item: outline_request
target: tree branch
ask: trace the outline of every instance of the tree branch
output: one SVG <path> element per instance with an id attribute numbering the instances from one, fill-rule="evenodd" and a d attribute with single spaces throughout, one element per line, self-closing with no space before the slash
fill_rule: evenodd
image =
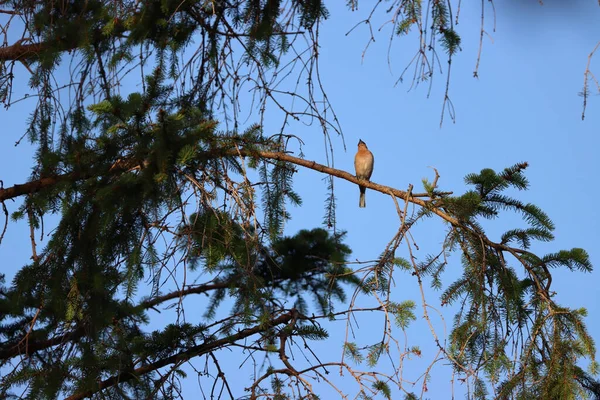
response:
<path id="1" fill-rule="evenodd" d="M 85 179 L 86 177 L 79 174 L 72 173 L 68 174 L 42 178 L 22 184 L 17 184 L 11 187 L 4 189 L 0 189 L 0 202 L 18 197 L 35 193 L 64 181 L 77 180 Z"/>
<path id="2" fill-rule="evenodd" d="M 239 151 L 232 151 L 230 155 L 239 154 L 247 156 L 258 156 L 264 158 L 285 161 L 324 173 L 355 183 L 385 194 L 390 194 L 401 199 L 429 209 L 434 213 L 451 224 L 457 226 L 461 224 L 456 219 L 436 208 L 431 206 L 427 201 L 420 199 L 420 197 L 429 197 L 429 194 L 423 193 L 413 194 L 387 186 L 368 181 L 360 180 L 355 176 L 345 171 L 336 169 L 311 161 L 292 156 L 288 154 L 276 152 L 267 152 L 263 151 L 255 152 L 241 150 Z"/>
<path id="3" fill-rule="evenodd" d="M 85 334 L 86 330 L 83 325 L 72 331 L 59 336 L 56 336 L 50 339 L 41 341 L 29 341 L 26 346 L 22 346 L 22 340 L 4 344 L 0 350 L 0 360 L 12 358 L 21 354 L 30 355 L 34 352 L 65 343 L 65 342 L 77 340 Z"/>
<path id="4" fill-rule="evenodd" d="M 430 203 L 420 198 L 423 197 L 429 197 L 428 193 L 408 194 L 407 192 L 383 185 L 372 182 L 360 180 L 353 175 L 345 171 L 325 166 L 316 162 L 292 156 L 288 154 L 280 152 L 254 151 L 239 149 L 227 149 L 215 152 L 216 151 L 207 152 L 208 158 L 216 158 L 222 156 L 237 156 L 235 155 L 247 156 L 284 161 L 320 172 L 328 174 L 371 189 L 386 194 L 390 194 L 399 198 L 420 206 L 430 208 L 432 212 L 453 225 L 459 225 L 458 221 L 454 218 L 439 210 L 434 207 L 430 207 Z M 92 174 L 78 174 L 72 173 L 53 177 L 43 178 L 23 184 L 14 186 L 4 189 L 0 189 L 0 202 L 20 196 L 37 192 L 45 188 L 53 185 L 59 182 L 73 180 L 80 180 L 89 178 Z M 133 162 L 122 162 L 115 168 L 111 168 L 111 173 L 119 173 L 124 172 L 131 168 Z"/>
<path id="5" fill-rule="evenodd" d="M 159 304 L 169 300 L 175 299 L 186 296 L 190 294 L 198 294 L 206 292 L 212 290 L 221 289 L 225 289 L 231 286 L 231 281 L 226 281 L 218 283 L 210 284 L 205 284 L 193 287 L 186 289 L 176 291 L 160 296 L 151 298 L 142 302 L 140 306 L 146 309 L 151 308 Z"/>
<path id="6" fill-rule="evenodd" d="M 67 342 L 77 340 L 85 335 L 86 331 L 85 325 L 81 325 L 72 331 L 51 339 L 43 340 L 29 340 L 26 346 L 22 345 L 23 340 L 21 339 L 3 343 L 0 347 L 0 360 L 9 359 L 23 354 L 30 355 L 35 352 L 66 343 Z M 164 302 L 191 294 L 198 294 L 213 290 L 226 288 L 230 286 L 232 282 L 229 281 L 220 283 L 207 284 L 187 289 L 175 291 L 167 294 L 142 301 L 139 305 L 145 309 L 152 308 Z"/>
<path id="7" fill-rule="evenodd" d="M 263 331 L 268 327 L 264 324 L 260 324 L 253 327 L 242 330 L 235 334 L 216 340 L 198 345 L 191 348 L 155 362 L 138 368 L 132 371 L 121 373 L 98 383 L 98 387 L 86 391 L 74 394 L 66 398 L 66 400 L 78 400 L 90 397 L 94 394 L 102 390 L 133 379 L 171 364 L 180 363 L 215 350 L 221 347 L 246 338 Z M 303 318 L 299 314 L 297 310 L 293 309 L 288 312 L 268 322 L 270 327 L 288 323 L 291 319 Z"/>
<path id="8" fill-rule="evenodd" d="M 44 43 L 22 44 L 20 40 L 18 42 L 12 45 L 4 47 L 0 47 L 0 61 L 11 61 L 15 60 L 26 59 L 36 55 L 42 50 L 48 46 Z"/>
<path id="9" fill-rule="evenodd" d="M 23 346 L 23 338 L 3 343 L 0 347 L 0 360 L 9 359 L 24 354 L 30 356 L 32 353 L 69 342 L 77 340 L 86 335 L 86 328 L 84 324 L 72 331 L 51 339 L 43 340 L 29 340 L 26 346 Z M 149 309 L 170 300 L 177 299 L 192 294 L 200 294 L 215 290 L 230 288 L 233 285 L 231 280 L 209 284 L 205 284 L 181 290 L 174 291 L 161 296 L 149 298 L 139 303 L 138 307 Z M 284 279 L 271 281 L 273 283 L 285 280 Z"/>
<path id="10" fill-rule="evenodd" d="M 23 184 L 17 184 L 11 187 L 5 188 L 0 188 L 0 202 L 18 197 L 35 193 L 47 188 L 63 182 L 71 182 L 83 180 L 98 176 L 111 175 L 115 175 L 125 172 L 142 163 L 136 163 L 135 160 L 119 160 L 107 170 L 91 169 L 85 172 L 73 172 L 65 174 L 50 176 L 27 182 Z"/>

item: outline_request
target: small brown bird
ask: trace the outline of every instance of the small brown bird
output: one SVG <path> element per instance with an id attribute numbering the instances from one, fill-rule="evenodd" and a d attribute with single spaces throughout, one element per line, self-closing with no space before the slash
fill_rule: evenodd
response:
<path id="1" fill-rule="evenodd" d="M 355 164 L 356 177 L 361 180 L 365 180 L 369 181 L 373 171 L 374 165 L 374 157 L 372 153 L 368 150 L 366 143 L 359 139 L 358 146 L 358 150 L 355 156 L 354 164 Z M 366 187 L 359 185 L 360 192 L 359 207 L 363 208 L 366 207 L 366 201 L 365 197 Z"/>

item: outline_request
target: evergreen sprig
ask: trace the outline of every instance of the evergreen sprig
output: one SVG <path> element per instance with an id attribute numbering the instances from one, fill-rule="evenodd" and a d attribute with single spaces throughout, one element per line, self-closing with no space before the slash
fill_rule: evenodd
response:
<path id="1" fill-rule="evenodd" d="M 581 249 L 564 250 L 540 257 L 531 252 L 535 240 L 547 242 L 553 240 L 554 225 L 547 215 L 535 205 L 523 203 L 504 192 L 511 188 L 526 190 L 529 184 L 524 174 L 527 163 L 519 163 L 498 173 L 486 168 L 478 174 L 468 174 L 464 181 L 475 187 L 464 195 L 442 200 L 445 208 L 460 222 L 451 229 L 446 244 L 448 249 L 460 249 L 463 268 L 462 276 L 446 287 L 441 297 L 443 305 L 461 302 L 460 312 L 456 315 L 452 332 L 450 351 L 458 372 L 464 367 L 475 368 L 483 366 L 489 379 L 500 387 L 499 397 L 518 392 L 520 396 L 540 398 L 566 398 L 574 394 L 582 395 L 588 390 L 572 380 L 568 385 L 559 385 L 561 375 L 577 376 L 585 382 L 585 376 L 579 372 L 576 362 L 580 357 L 588 357 L 595 362 L 595 346 L 581 318 L 582 312 L 561 307 L 552 300 L 550 268 L 565 266 L 570 269 L 590 272 L 592 267 L 587 253 Z M 484 237 L 480 218 L 492 219 L 499 217 L 502 210 L 518 212 L 528 227 L 508 229 L 502 236 L 498 244 Z M 508 341 L 529 331 L 527 340 L 516 354 L 509 354 Z M 483 381 L 475 384 L 474 389 L 478 397 L 486 397 L 487 389 Z M 514 265 L 523 267 L 524 277 L 517 274 Z M 520 367 L 515 369 L 510 360 L 518 357 Z"/>

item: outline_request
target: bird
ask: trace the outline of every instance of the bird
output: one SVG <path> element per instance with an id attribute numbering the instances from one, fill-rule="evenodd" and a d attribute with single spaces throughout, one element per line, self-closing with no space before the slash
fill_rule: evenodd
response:
<path id="1" fill-rule="evenodd" d="M 374 165 L 374 157 L 372 153 L 368 149 L 366 143 L 359 139 L 358 146 L 358 150 L 355 156 L 354 162 L 355 166 L 356 176 L 359 180 L 365 180 L 369 181 L 373 171 Z M 359 185 L 360 193 L 359 203 L 359 207 L 362 208 L 366 207 L 366 201 L 365 197 L 366 187 Z"/>

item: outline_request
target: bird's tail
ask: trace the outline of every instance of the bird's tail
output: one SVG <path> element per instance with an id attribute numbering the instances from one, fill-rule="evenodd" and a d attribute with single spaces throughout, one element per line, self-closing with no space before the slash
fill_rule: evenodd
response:
<path id="1" fill-rule="evenodd" d="M 366 187 L 362 186 L 359 186 L 360 191 L 359 206 L 361 208 L 365 208 L 366 206 L 366 198 L 365 194 L 366 190 Z"/>

